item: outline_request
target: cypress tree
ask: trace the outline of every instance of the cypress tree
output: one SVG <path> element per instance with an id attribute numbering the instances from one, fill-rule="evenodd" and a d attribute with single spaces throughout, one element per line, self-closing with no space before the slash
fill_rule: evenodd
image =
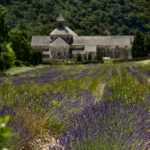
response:
<path id="1" fill-rule="evenodd" d="M 135 36 L 132 47 L 132 56 L 135 57 L 142 57 L 146 55 L 144 48 L 144 35 L 140 32 L 138 31 Z"/>
<path id="2" fill-rule="evenodd" d="M 144 50 L 147 55 L 150 55 L 150 35 L 145 35 L 144 42 Z"/>

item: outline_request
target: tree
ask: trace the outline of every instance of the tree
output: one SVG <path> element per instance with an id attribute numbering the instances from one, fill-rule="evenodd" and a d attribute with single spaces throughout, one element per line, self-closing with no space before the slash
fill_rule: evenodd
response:
<path id="1" fill-rule="evenodd" d="M 37 65 L 41 63 L 42 63 L 42 52 L 34 50 L 33 52 L 32 50 L 31 59 L 31 64 L 33 65 Z"/>
<path id="2" fill-rule="evenodd" d="M 149 53 L 150 55 L 150 35 L 145 35 L 144 42 L 144 50 L 148 56 Z"/>
<path id="3" fill-rule="evenodd" d="M 6 9 L 2 6 L 0 4 L 0 44 L 1 44 L 7 39 L 8 33 L 8 29 L 6 25 L 4 20 L 6 12 Z"/>
<path id="4" fill-rule="evenodd" d="M 28 41 L 25 37 L 22 32 L 18 31 L 11 31 L 9 34 L 11 44 L 12 42 L 12 47 L 14 51 L 16 56 L 16 60 L 19 61 L 21 61 L 25 63 L 30 63 L 31 61 L 31 55 L 32 49 Z"/>
<path id="5" fill-rule="evenodd" d="M 92 60 L 92 54 L 90 52 L 88 55 L 88 60 Z"/>
<path id="6" fill-rule="evenodd" d="M 135 57 L 142 57 L 146 55 L 146 53 L 144 49 L 144 35 L 140 32 L 138 31 L 135 36 L 132 47 L 132 56 Z"/>
<path id="7" fill-rule="evenodd" d="M 8 68 L 14 65 L 15 59 L 15 53 L 13 51 L 10 43 L 7 43 L 8 41 L 7 42 L 8 38 L 8 29 L 6 25 L 4 20 L 6 12 L 6 9 L 0 5 L 0 70 L 3 70 Z"/>
<path id="8" fill-rule="evenodd" d="M 82 61 L 82 58 L 80 53 L 79 52 L 76 56 L 77 61 Z"/>
<path id="9" fill-rule="evenodd" d="M 6 43 L 8 44 L 4 44 L 1 48 L 0 57 L 0 70 L 4 70 L 9 68 L 13 66 L 15 63 L 15 54 L 13 50 L 12 51 L 11 43 Z"/>
<path id="10" fill-rule="evenodd" d="M 58 14 L 62 11 L 71 28 L 77 30 L 80 35 L 84 34 L 85 35 L 89 35 L 106 34 L 104 31 L 107 29 L 110 33 L 115 35 L 122 34 L 135 34 L 136 30 L 139 30 L 146 33 L 150 30 L 150 13 L 149 0 L 136 0 L 138 1 L 132 0 L 108 0 L 110 1 L 102 0 L 73 0 L 75 1 L 67 0 L 65 2 L 61 0 L 31 0 L 23 0 L 16 4 L 16 0 L 0 0 L 0 3 L 4 4 L 9 9 L 8 13 L 5 18 L 5 19 L 10 28 L 18 28 L 22 23 L 27 29 L 28 35 L 46 34 L 53 30 L 55 26 L 55 20 Z M 128 11 L 128 15 L 126 14 Z M 134 10 L 133 8 L 134 5 Z"/>
<path id="11" fill-rule="evenodd" d="M 0 3 L 1 4 L 10 4 L 11 0 L 1 0 Z"/>
<path id="12" fill-rule="evenodd" d="M 119 0 L 119 2 L 121 5 L 125 5 L 125 0 Z"/>

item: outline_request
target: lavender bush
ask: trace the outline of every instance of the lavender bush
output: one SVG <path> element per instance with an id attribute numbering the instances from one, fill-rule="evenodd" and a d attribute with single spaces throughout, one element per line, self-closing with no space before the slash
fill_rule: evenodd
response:
<path id="1" fill-rule="evenodd" d="M 90 106 L 86 108 L 78 115 L 74 115 L 71 119 L 72 125 L 68 127 L 67 131 L 59 138 L 60 142 L 65 148 L 66 150 L 77 149 L 83 150 L 86 149 L 92 150 L 90 149 L 117 150 L 119 149 L 124 150 L 130 149 L 137 150 L 143 150 L 150 138 L 150 134 L 148 133 L 149 129 L 149 125 L 148 119 L 150 115 L 147 107 L 130 104 L 123 104 L 118 101 L 114 101 L 110 103 L 103 101 L 96 104 L 97 105 Z"/>

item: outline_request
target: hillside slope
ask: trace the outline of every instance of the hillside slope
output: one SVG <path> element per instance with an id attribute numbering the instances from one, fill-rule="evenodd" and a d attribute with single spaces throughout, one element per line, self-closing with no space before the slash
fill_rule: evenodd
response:
<path id="1" fill-rule="evenodd" d="M 79 34 L 86 35 L 99 35 L 97 34 L 106 35 L 110 34 L 114 35 L 121 34 L 121 35 L 126 34 L 126 35 L 133 34 L 138 30 L 145 32 L 150 32 L 150 10 L 149 3 L 150 5 L 150 0 L 64 0 L 22 0 L 21 2 L 18 0 L 1 0 L 1 4 L 5 5 L 8 9 L 8 13 L 5 19 L 6 19 L 7 25 L 12 28 L 17 27 L 23 30 L 26 30 L 30 36 L 34 34 L 34 35 L 39 34 L 48 34 L 55 26 L 55 20 L 59 13 L 62 13 L 68 22 L 68 25 Z"/>

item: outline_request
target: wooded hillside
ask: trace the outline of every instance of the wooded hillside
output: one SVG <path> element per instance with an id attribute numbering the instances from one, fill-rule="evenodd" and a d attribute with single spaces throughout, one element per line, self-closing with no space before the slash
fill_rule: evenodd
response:
<path id="1" fill-rule="evenodd" d="M 146 33 L 150 31 L 150 0 L 64 0 L 20 0 L 1 0 L 1 4 L 5 5 L 9 9 L 5 19 L 7 24 L 11 28 L 18 28 L 28 31 L 29 38 L 33 33 L 34 35 L 39 34 L 48 34 L 55 26 L 55 20 L 59 13 L 62 13 L 68 22 L 68 25 L 75 31 L 79 34 L 84 35 L 110 35 L 108 34 L 115 35 L 124 35 L 135 34 L 136 31 L 139 30 Z"/>

